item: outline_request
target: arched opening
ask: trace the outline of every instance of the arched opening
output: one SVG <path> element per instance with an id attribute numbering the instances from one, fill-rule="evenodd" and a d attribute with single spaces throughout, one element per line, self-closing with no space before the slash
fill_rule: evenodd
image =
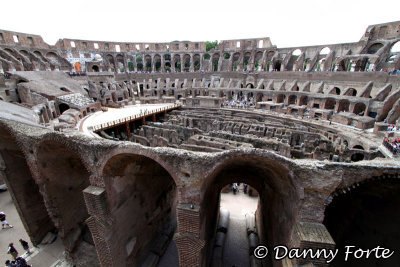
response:
<path id="1" fill-rule="evenodd" d="M 397 41 L 391 48 L 390 52 L 393 53 L 400 53 L 400 41 Z"/>
<path id="2" fill-rule="evenodd" d="M 338 112 L 348 112 L 349 110 L 350 102 L 347 100 L 340 100 L 339 103 Z"/>
<path id="3" fill-rule="evenodd" d="M 364 150 L 363 146 L 359 145 L 355 145 L 354 147 L 353 145 L 353 149 L 357 149 Z"/>
<path id="4" fill-rule="evenodd" d="M 78 154 L 70 149 L 65 145 L 55 141 L 45 141 L 40 144 L 37 152 L 38 168 L 39 173 L 47 192 L 49 205 L 54 208 L 52 211 L 52 218 L 58 227 L 59 234 L 63 240 L 67 250 L 72 251 L 77 247 L 82 239 L 87 243 L 92 245 L 92 249 L 94 250 L 93 242 L 87 226 L 85 222 L 89 217 L 86 207 L 83 195 L 83 190 L 89 186 L 89 174 Z"/>
<path id="5" fill-rule="evenodd" d="M 383 44 L 379 43 L 376 43 L 372 45 L 367 49 L 367 54 L 375 54 L 379 49 L 383 47 Z"/>
<path id="6" fill-rule="evenodd" d="M 202 239 L 206 240 L 205 257 L 208 261 L 212 254 L 212 239 L 215 234 L 220 202 L 220 191 L 227 185 L 239 182 L 245 183 L 256 190 L 259 194 L 259 200 L 255 214 L 256 220 L 256 230 L 261 244 L 265 244 L 269 249 L 278 244 L 282 245 L 288 244 L 290 237 L 290 233 L 294 223 L 296 215 L 298 196 L 287 169 L 275 161 L 268 159 L 255 156 L 246 155 L 229 159 L 220 164 L 205 180 L 202 186 L 201 199 L 200 216 L 202 220 L 201 231 Z M 264 263 L 272 263 L 272 258 L 266 258 Z M 247 256 L 247 263 L 249 254 Z"/>
<path id="7" fill-rule="evenodd" d="M 81 68 L 81 64 L 78 62 L 77 61 L 74 65 L 75 71 L 77 72 L 81 72 L 82 71 Z"/>
<path id="8" fill-rule="evenodd" d="M 297 57 L 301 55 L 302 51 L 299 49 L 297 49 L 292 52 L 292 56 L 297 56 Z"/>
<path id="9" fill-rule="evenodd" d="M 319 53 L 319 55 L 326 55 L 330 53 L 331 49 L 328 47 L 324 47 Z"/>
<path id="10" fill-rule="evenodd" d="M 356 103 L 354 107 L 353 113 L 358 115 L 363 116 L 365 112 L 366 106 L 364 103 Z"/>
<path id="11" fill-rule="evenodd" d="M 94 72 L 99 72 L 99 66 L 95 65 L 94 66 L 93 64 L 92 69 Z"/>
<path id="12" fill-rule="evenodd" d="M 244 55 L 243 60 L 243 66 L 245 71 L 248 70 L 248 65 L 251 57 L 251 53 L 250 52 L 246 52 Z"/>
<path id="13" fill-rule="evenodd" d="M 290 95 L 288 99 L 288 105 L 294 105 L 296 104 L 297 96 L 295 95 Z"/>
<path id="14" fill-rule="evenodd" d="M 195 54 L 193 57 L 194 69 L 194 71 L 199 71 L 200 69 L 200 56 L 199 54 Z"/>
<path id="15" fill-rule="evenodd" d="M 68 105 L 64 103 L 60 103 L 59 105 L 59 109 L 61 115 L 63 113 L 70 108 L 69 105 Z"/>
<path id="16" fill-rule="evenodd" d="M 211 70 L 215 71 L 218 71 L 219 69 L 219 61 L 220 55 L 218 53 L 214 53 L 216 54 L 213 54 L 212 59 L 212 63 L 213 69 Z"/>
<path id="17" fill-rule="evenodd" d="M 232 71 L 237 71 L 239 66 L 237 65 L 239 65 L 240 53 L 234 53 L 233 56 L 233 60 L 232 58 L 233 62 L 232 67 Z"/>
<path id="18" fill-rule="evenodd" d="M 276 103 L 283 103 L 286 96 L 282 94 L 279 94 L 277 97 L 277 99 Z"/>
<path id="19" fill-rule="evenodd" d="M 340 95 L 341 91 L 338 87 L 333 87 L 335 88 L 332 88 L 330 92 L 329 93 L 329 94 Z"/>
<path id="20" fill-rule="evenodd" d="M 254 86 L 252 83 L 248 83 L 246 86 L 246 88 L 252 88 L 253 90 Z"/>
<path id="21" fill-rule="evenodd" d="M 38 245 L 46 235 L 49 232 L 56 232 L 54 224 L 48 214 L 48 212 L 38 185 L 32 176 L 24 154 L 20 149 L 16 141 L 6 128 L 0 127 L 0 161 L 2 166 L 4 166 L 4 170 L 1 170 L 3 178 L 12 197 L 16 206 L 18 206 L 17 211 L 33 244 Z"/>
<path id="22" fill-rule="evenodd" d="M 329 109 L 333 110 L 335 106 L 335 102 L 336 103 L 334 99 L 328 98 L 330 99 L 326 99 L 324 108 L 327 109 Z"/>
<path id="23" fill-rule="evenodd" d="M 350 96 L 356 96 L 357 94 L 357 90 L 353 88 L 348 88 L 344 93 L 343 95 Z"/>
<path id="24" fill-rule="evenodd" d="M 300 97 L 299 106 L 306 106 L 308 103 L 308 97 L 306 96 L 302 96 Z"/>
<path id="25" fill-rule="evenodd" d="M 113 220 L 112 232 L 118 245 L 128 249 L 121 250 L 121 262 L 125 266 L 137 266 L 146 254 L 156 239 L 162 235 L 162 230 L 168 228 L 175 229 L 176 221 L 177 187 L 174 180 L 167 170 L 157 162 L 145 156 L 123 153 L 114 156 L 107 161 L 103 170 L 107 191 L 110 216 Z M 176 265 L 170 266 L 177 266 L 177 251 L 175 259 Z"/>
<path id="26" fill-rule="evenodd" d="M 325 214 L 324 223 L 335 242 L 339 252 L 330 266 L 352 267 L 377 266 L 389 267 L 398 265 L 400 261 L 400 254 L 397 252 L 399 247 L 400 233 L 397 228 L 400 224 L 400 216 L 398 216 L 398 208 L 400 201 L 400 183 L 399 179 L 377 179 L 371 178 L 364 183 L 355 185 L 351 191 L 346 193 L 335 196 L 325 210 Z M 396 251 L 391 257 L 386 259 L 373 257 L 365 258 L 355 258 L 353 253 L 345 262 L 345 247 L 349 245 L 364 249 L 371 249 L 378 246 Z"/>
<path id="27" fill-rule="evenodd" d="M 119 53 L 116 57 L 117 71 L 120 72 L 125 72 L 126 70 L 126 68 L 124 60 L 124 56 L 120 54 Z"/>
<path id="28" fill-rule="evenodd" d="M 274 67 L 275 72 L 276 71 L 280 71 L 281 67 L 281 62 L 282 61 L 278 60 L 276 62 L 275 60 Z"/>

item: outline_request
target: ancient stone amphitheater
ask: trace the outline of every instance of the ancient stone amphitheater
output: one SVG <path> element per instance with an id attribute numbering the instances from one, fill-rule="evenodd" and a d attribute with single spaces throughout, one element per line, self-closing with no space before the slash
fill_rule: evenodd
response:
<path id="1" fill-rule="evenodd" d="M 62 238 L 68 258 L 77 266 L 157 266 L 169 242 L 175 243 L 180 266 L 223 266 L 213 252 L 221 189 L 234 182 L 246 182 L 260 194 L 256 215 L 256 230 L 260 243 L 271 249 L 277 245 L 301 248 L 341 248 L 345 245 L 357 245 L 367 249 L 379 245 L 393 249 L 400 249 L 399 213 L 400 191 L 398 155 L 387 141 L 399 138 L 400 131 L 387 131 L 388 127 L 400 127 L 400 74 L 395 73 L 400 67 L 400 21 L 368 26 L 359 42 L 284 48 L 275 47 L 269 38 L 227 40 L 210 47 L 204 42 L 129 43 L 60 39 L 54 46 L 46 44 L 40 36 L 0 30 L 0 145 L 2 178 L 7 185 L 28 234 L 34 244 L 39 244 L 49 231 Z M 316 259 L 292 259 L 278 260 L 268 257 L 261 261 L 252 260 L 251 266 L 327 266 L 326 262 Z M 334 262 L 334 266 L 399 266 L 400 256 L 398 250 L 389 260 Z"/>

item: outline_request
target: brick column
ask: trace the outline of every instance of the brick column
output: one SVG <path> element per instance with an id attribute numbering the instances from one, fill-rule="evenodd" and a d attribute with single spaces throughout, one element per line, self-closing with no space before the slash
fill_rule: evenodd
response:
<path id="1" fill-rule="evenodd" d="M 178 232 L 174 236 L 174 240 L 176 244 L 178 249 L 179 259 L 179 267 L 201 267 L 201 257 L 202 251 L 205 245 L 205 241 L 200 239 L 200 210 L 199 206 L 194 206 L 192 209 L 190 204 L 179 204 L 177 207 L 177 218 Z"/>
<path id="2" fill-rule="evenodd" d="M 88 186 L 83 192 L 86 205 L 88 212 L 90 216 L 86 221 L 87 224 L 91 232 L 95 245 L 99 260 L 101 266 L 119 266 L 114 263 L 114 259 L 112 251 L 112 247 L 110 243 L 107 239 L 107 236 L 112 224 L 111 220 L 109 219 L 106 198 L 106 192 L 105 188 L 94 186 Z"/>
<path id="3" fill-rule="evenodd" d="M 316 249 L 335 249 L 335 243 L 332 238 L 330 234 L 324 225 L 320 223 L 316 222 L 298 222 L 295 226 L 292 236 L 292 246 L 298 248 L 301 250 L 309 248 Z M 305 259 L 292 260 L 292 262 L 297 262 L 298 265 L 313 264 L 316 266 L 329 266 L 323 258 L 319 259 L 313 259 L 307 258 Z"/>

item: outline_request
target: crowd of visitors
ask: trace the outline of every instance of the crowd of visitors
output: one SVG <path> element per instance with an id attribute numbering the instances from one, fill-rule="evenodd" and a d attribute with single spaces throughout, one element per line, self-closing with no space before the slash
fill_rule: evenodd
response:
<path id="1" fill-rule="evenodd" d="M 240 108 L 254 108 L 255 106 L 255 102 L 253 97 L 248 98 L 250 99 L 246 99 L 243 97 L 241 97 L 237 100 L 234 99 L 230 100 L 226 98 L 221 104 L 221 107 Z"/>
<path id="2" fill-rule="evenodd" d="M 400 138 L 394 139 L 385 138 L 383 142 L 383 145 L 390 151 L 394 154 L 400 154 L 399 152 L 400 150 Z"/>

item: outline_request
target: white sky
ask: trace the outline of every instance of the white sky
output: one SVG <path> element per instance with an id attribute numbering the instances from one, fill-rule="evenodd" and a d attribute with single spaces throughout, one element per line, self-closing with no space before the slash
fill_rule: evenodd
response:
<path id="1" fill-rule="evenodd" d="M 400 20 L 400 0 L 303 0 L 245 0 L 241 1 L 233 0 L 165 0 L 161 1 L 151 0 L 134 0 L 130 1 L 114 0 L 62 0 L 13 0 L 2 4 L 0 15 L 0 29 L 41 35 L 47 43 L 53 44 L 60 38 L 82 39 L 104 41 L 137 42 L 169 42 L 175 40 L 204 41 L 270 37 L 273 45 L 277 45 L 279 48 L 295 46 L 316 45 L 349 42 L 358 42 L 368 25 Z"/>

